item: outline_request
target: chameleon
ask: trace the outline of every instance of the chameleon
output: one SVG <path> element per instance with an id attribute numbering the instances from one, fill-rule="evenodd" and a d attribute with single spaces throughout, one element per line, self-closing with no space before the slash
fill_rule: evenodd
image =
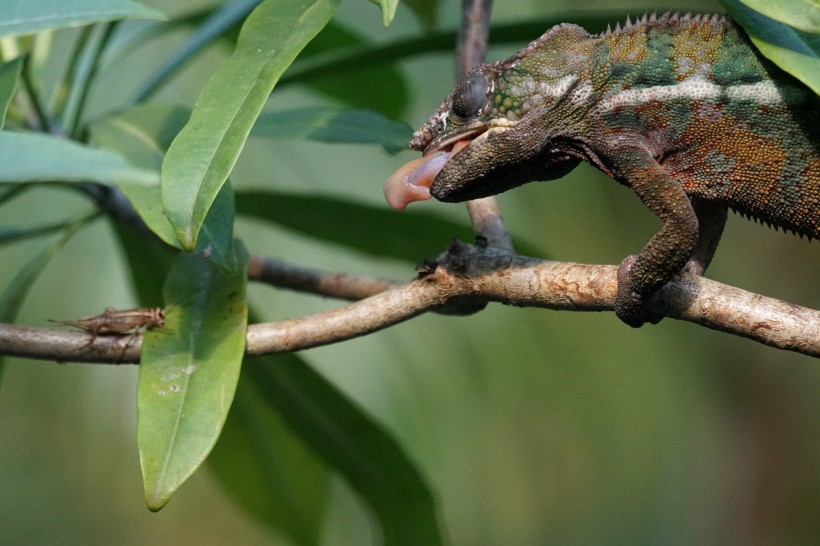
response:
<path id="1" fill-rule="evenodd" d="M 532 181 L 547 181 L 562 177 L 584 160 L 633 191 L 664 224 L 639 253 L 628 256 L 619 264 L 614 309 L 619 319 L 634 327 L 663 318 L 648 305 L 653 294 L 677 275 L 702 275 L 712 259 L 730 209 L 765 224 L 811 238 L 820 238 L 820 97 L 756 52 L 743 30 L 726 15 L 668 13 L 645 16 L 595 35 L 574 24 L 559 24 L 506 60 L 476 66 L 459 81 L 428 121 L 414 134 L 409 147 L 424 154 L 398 169 L 384 185 L 387 202 L 399 211 L 411 202 L 434 197 L 443 202 L 458 202 L 494 195 Z"/>

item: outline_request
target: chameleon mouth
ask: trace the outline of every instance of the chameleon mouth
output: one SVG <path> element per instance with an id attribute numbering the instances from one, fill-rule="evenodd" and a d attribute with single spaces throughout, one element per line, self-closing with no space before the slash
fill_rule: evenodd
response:
<path id="1" fill-rule="evenodd" d="M 470 142 L 491 128 L 483 124 L 482 126 L 469 127 L 437 138 L 430 142 L 423 152 L 424 156 L 442 151 L 452 151 L 456 144 L 462 141 Z"/>
<path id="2" fill-rule="evenodd" d="M 423 151 L 423 156 L 405 164 L 394 172 L 387 180 L 384 185 L 384 196 L 389 205 L 396 210 L 402 210 L 409 204 L 416 201 L 428 200 L 431 198 L 430 189 L 436 176 L 443 168 L 449 159 L 476 139 L 485 134 L 489 127 L 485 126 L 476 126 L 448 134 L 432 141 Z"/>

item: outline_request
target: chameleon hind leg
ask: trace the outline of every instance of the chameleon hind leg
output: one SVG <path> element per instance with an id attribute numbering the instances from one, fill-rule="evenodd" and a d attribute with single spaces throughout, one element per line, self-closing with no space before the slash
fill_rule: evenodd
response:
<path id="1" fill-rule="evenodd" d="M 711 262 L 724 229 L 728 214 L 728 208 L 722 204 L 697 198 L 691 198 L 692 204 L 698 220 L 699 228 L 698 241 L 692 256 L 682 271 L 682 274 L 692 274 L 701 277 Z"/>

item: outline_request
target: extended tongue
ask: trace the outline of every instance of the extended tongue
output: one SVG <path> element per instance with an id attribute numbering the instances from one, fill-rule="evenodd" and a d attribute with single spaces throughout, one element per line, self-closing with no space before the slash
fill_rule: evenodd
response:
<path id="1" fill-rule="evenodd" d="M 454 146 L 452 151 L 439 151 L 408 162 L 394 172 L 387 180 L 384 185 L 384 195 L 389 205 L 397 210 L 403 210 L 408 204 L 417 201 L 431 199 L 430 188 L 436 176 L 441 170 L 451 155 L 467 145 L 469 141 L 460 141 Z"/>

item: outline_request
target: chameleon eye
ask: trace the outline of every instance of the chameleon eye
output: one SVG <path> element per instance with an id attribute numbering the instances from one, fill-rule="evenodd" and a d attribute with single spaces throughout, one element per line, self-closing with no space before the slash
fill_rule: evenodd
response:
<path id="1" fill-rule="evenodd" d="M 480 111 L 485 105 L 487 101 L 488 80 L 481 72 L 473 71 L 459 81 L 454 88 L 452 95 L 452 112 L 458 117 L 464 119 L 472 117 Z"/>

